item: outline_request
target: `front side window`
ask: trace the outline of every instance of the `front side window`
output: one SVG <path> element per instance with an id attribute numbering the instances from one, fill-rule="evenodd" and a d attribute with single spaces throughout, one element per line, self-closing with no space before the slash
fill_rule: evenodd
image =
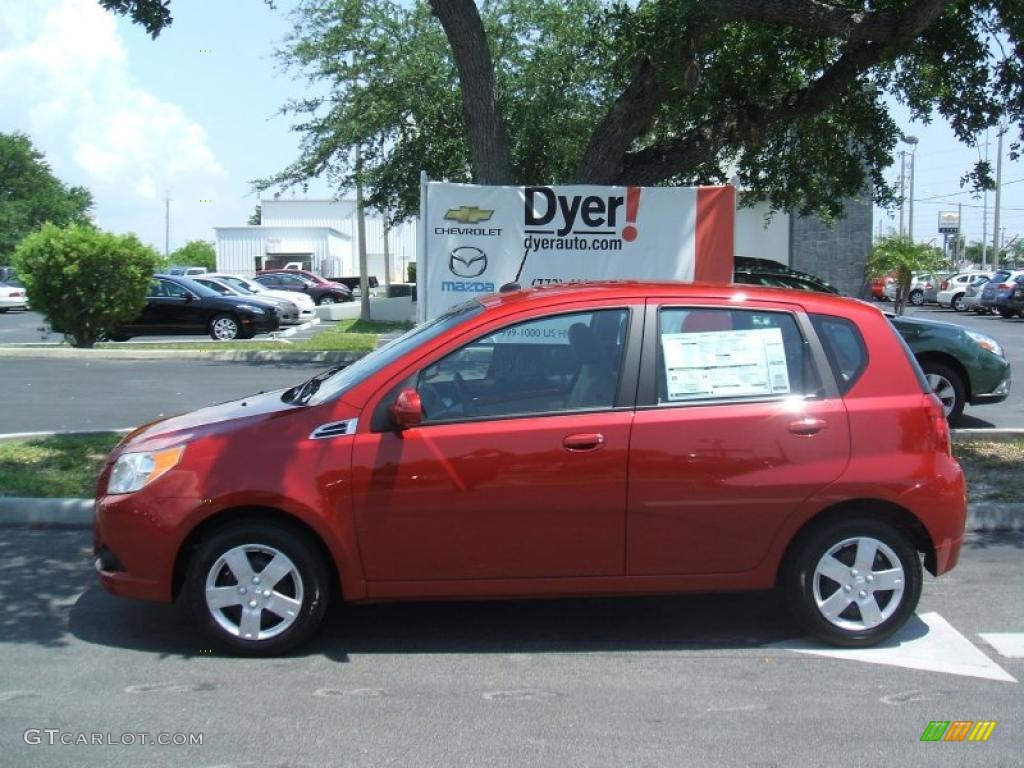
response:
<path id="1" fill-rule="evenodd" d="M 678 404 L 794 396 L 820 396 L 822 392 L 810 351 L 794 317 L 787 312 L 709 308 L 665 308 L 660 311 L 658 362 L 659 404 Z"/>
<path id="2" fill-rule="evenodd" d="M 487 418 L 613 408 L 617 394 L 628 316 L 626 308 L 554 315 L 513 325 L 475 340 L 422 370 L 417 378 L 416 387 L 422 399 L 425 423 L 470 418 Z"/>
<path id="3" fill-rule="evenodd" d="M 187 290 L 181 286 L 173 282 L 161 280 L 160 283 L 160 289 L 157 295 L 160 296 L 174 298 L 185 298 L 189 295 Z"/>

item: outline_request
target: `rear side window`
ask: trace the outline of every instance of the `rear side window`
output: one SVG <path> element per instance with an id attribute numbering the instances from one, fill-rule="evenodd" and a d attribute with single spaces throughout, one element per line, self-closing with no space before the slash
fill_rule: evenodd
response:
<path id="1" fill-rule="evenodd" d="M 867 366 L 868 358 L 866 345 L 856 324 L 845 318 L 834 316 L 811 314 L 812 323 L 821 341 L 834 374 L 841 394 L 846 394 L 860 378 Z"/>

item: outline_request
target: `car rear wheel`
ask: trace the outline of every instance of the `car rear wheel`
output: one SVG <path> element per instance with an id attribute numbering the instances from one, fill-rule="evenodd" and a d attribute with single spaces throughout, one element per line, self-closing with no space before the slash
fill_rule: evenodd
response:
<path id="1" fill-rule="evenodd" d="M 910 292 L 908 299 L 910 303 L 914 306 L 922 306 L 925 302 L 923 291 L 919 289 Z"/>
<path id="2" fill-rule="evenodd" d="M 321 623 L 326 610 L 329 580 L 328 571 L 316 546 L 308 537 L 271 523 L 253 522 L 234 526 L 221 530 L 202 543 L 191 562 L 186 579 L 186 597 L 199 623 L 212 639 L 232 651 L 248 655 L 274 655 L 286 652 L 307 641 Z"/>
<path id="3" fill-rule="evenodd" d="M 1020 313 L 1007 309 L 1001 308 L 997 310 L 1001 317 L 1005 319 L 1010 319 L 1015 317 Z"/>
<path id="4" fill-rule="evenodd" d="M 786 574 L 785 589 L 793 614 L 802 627 L 812 635 L 831 644 L 846 647 L 865 647 L 879 643 L 894 633 L 906 622 L 917 606 L 922 584 L 922 570 L 919 555 L 906 536 L 889 524 L 869 518 L 827 524 L 808 536 L 795 552 Z"/>
<path id="5" fill-rule="evenodd" d="M 951 305 L 952 309 L 957 312 L 964 312 L 967 308 L 964 302 L 964 293 L 959 293 L 954 296 Z"/>
<path id="6" fill-rule="evenodd" d="M 240 334 L 240 328 L 237 319 L 231 315 L 225 314 L 215 316 L 211 321 L 209 329 L 211 337 L 215 340 L 233 340 L 239 338 Z"/>
<path id="7" fill-rule="evenodd" d="M 941 363 L 930 361 L 924 361 L 921 366 L 929 385 L 942 404 L 948 422 L 952 425 L 958 421 L 966 404 L 966 388 L 962 378 L 958 373 L 948 366 Z"/>

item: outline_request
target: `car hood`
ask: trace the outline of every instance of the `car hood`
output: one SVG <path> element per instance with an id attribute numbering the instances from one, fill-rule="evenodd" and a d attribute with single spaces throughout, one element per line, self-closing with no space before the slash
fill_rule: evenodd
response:
<path id="1" fill-rule="evenodd" d="M 111 459 L 124 452 L 148 450 L 158 450 L 185 442 L 250 426 L 258 421 L 286 417 L 304 408 L 283 402 L 281 397 L 285 389 L 253 395 L 203 408 L 183 414 L 155 421 L 142 425 L 126 436 L 111 455 Z"/>

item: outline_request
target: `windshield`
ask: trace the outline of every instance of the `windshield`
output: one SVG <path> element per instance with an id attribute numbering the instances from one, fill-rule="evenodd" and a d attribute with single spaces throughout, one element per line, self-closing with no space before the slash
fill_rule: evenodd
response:
<path id="1" fill-rule="evenodd" d="M 335 397 L 401 357 L 414 348 L 435 338 L 452 328 L 479 314 L 484 309 L 477 301 L 470 301 L 455 307 L 434 319 L 415 327 L 384 346 L 377 349 L 319 383 L 318 387 L 314 389 L 309 399 L 309 403 L 320 403 Z"/>
<path id="2" fill-rule="evenodd" d="M 247 295 L 265 291 L 266 289 L 255 283 L 251 284 L 246 281 L 236 277 L 223 276 L 216 279 L 226 284 Z"/>
<path id="3" fill-rule="evenodd" d="M 174 281 L 201 297 L 209 297 L 218 298 L 222 295 L 207 286 L 194 280 L 184 277 L 176 276 Z"/>

